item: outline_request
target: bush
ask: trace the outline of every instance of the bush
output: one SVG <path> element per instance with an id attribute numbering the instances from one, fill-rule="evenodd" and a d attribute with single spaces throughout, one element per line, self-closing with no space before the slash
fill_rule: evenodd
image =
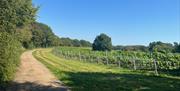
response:
<path id="1" fill-rule="evenodd" d="M 98 35 L 94 41 L 93 46 L 92 44 L 92 49 L 96 51 L 111 51 L 112 49 L 112 45 L 111 38 L 105 34 L 100 34 L 99 37 Z"/>
<path id="2" fill-rule="evenodd" d="M 16 40 L 16 38 L 11 35 L 10 35 L 7 33 L 0 33 L 0 89 L 5 86 L 6 86 L 9 81 L 11 81 L 13 77 L 16 70 L 16 66 L 17 67 L 19 63 L 19 59 L 21 51 L 21 49 L 20 51 L 21 47 L 20 43 Z"/>

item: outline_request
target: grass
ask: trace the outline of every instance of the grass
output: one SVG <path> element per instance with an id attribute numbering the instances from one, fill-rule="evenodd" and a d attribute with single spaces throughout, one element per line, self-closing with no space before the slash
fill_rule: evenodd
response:
<path id="1" fill-rule="evenodd" d="M 42 49 L 34 51 L 33 54 L 37 60 L 38 59 L 41 62 L 48 68 L 66 85 L 70 87 L 72 91 L 179 91 L 180 87 L 180 77 L 176 76 L 168 76 L 162 75 L 158 76 L 154 76 L 152 72 L 131 71 L 126 69 L 114 68 L 102 65 L 87 63 L 78 61 L 68 60 L 55 56 L 51 53 L 51 49 Z"/>

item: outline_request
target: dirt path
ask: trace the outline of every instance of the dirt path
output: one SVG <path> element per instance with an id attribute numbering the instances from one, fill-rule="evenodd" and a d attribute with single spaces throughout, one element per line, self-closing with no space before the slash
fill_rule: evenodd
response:
<path id="1" fill-rule="evenodd" d="M 32 54 L 33 51 L 26 51 L 28 52 L 24 52 L 21 57 L 21 65 L 18 70 L 16 74 L 15 78 L 12 84 L 7 90 L 8 91 L 68 91 L 67 88 L 59 84 L 61 83 L 47 68 L 33 57 Z"/>

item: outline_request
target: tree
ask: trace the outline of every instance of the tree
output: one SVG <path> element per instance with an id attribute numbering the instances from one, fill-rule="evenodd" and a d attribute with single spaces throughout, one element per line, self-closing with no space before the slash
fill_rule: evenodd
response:
<path id="1" fill-rule="evenodd" d="M 61 42 L 60 38 L 57 36 L 56 35 L 49 37 L 50 43 L 49 47 L 50 46 L 60 46 Z"/>
<path id="2" fill-rule="evenodd" d="M 60 39 L 61 41 L 61 46 L 73 46 L 72 41 L 72 39 L 68 38 L 62 38 Z"/>
<path id="3" fill-rule="evenodd" d="M 154 52 L 159 52 L 163 53 L 172 52 L 174 48 L 173 49 L 173 45 L 169 43 L 164 43 L 159 41 L 157 42 L 153 42 L 149 44 L 149 51 Z"/>
<path id="4" fill-rule="evenodd" d="M 30 45 L 32 45 L 31 41 L 32 37 L 32 32 L 30 30 L 30 26 L 26 26 L 22 28 L 17 28 L 16 31 L 15 35 L 18 40 L 19 42 L 20 40 L 20 42 L 24 48 L 30 48 Z"/>
<path id="5" fill-rule="evenodd" d="M 60 38 L 58 37 L 53 33 L 51 28 L 47 25 L 42 23 L 34 22 L 32 25 L 32 31 L 31 29 L 32 33 L 32 37 L 31 41 L 32 41 L 35 47 L 43 47 L 58 46 L 60 43 Z"/>
<path id="6" fill-rule="evenodd" d="M 93 51 L 94 50 L 101 51 L 111 51 L 112 49 L 112 45 L 111 38 L 105 34 L 101 33 L 103 34 L 101 34 L 95 38 L 94 42 L 92 46 Z"/>
<path id="7" fill-rule="evenodd" d="M 128 46 L 122 46 L 118 45 L 120 46 L 114 46 L 113 49 L 115 50 L 128 51 L 138 51 L 147 52 L 148 51 L 148 47 L 142 45 L 138 45 Z"/>
<path id="8" fill-rule="evenodd" d="M 32 4 L 32 0 L 0 0 L 0 32 L 7 32 L 11 34 L 11 35 L 15 35 L 17 40 L 21 42 L 22 46 L 24 46 L 26 49 L 29 44 L 30 39 L 31 41 L 32 35 L 30 29 L 30 24 L 35 21 L 36 11 L 37 13 L 38 8 L 34 7 Z"/>
<path id="9" fill-rule="evenodd" d="M 37 8 L 33 7 L 32 2 L 32 0 L 0 0 L 0 26 L 1 32 L 4 32 L 15 33 L 15 31 L 17 28 L 18 27 L 22 27 L 29 24 L 35 20 L 35 16 L 36 14 Z"/>
<path id="10" fill-rule="evenodd" d="M 180 53 L 180 43 L 176 50 L 176 52 Z"/>
<path id="11" fill-rule="evenodd" d="M 0 88 L 2 91 L 1 86 L 5 86 L 8 82 L 12 80 L 17 67 L 20 61 L 19 60 L 20 55 L 21 51 L 21 46 L 18 40 L 15 39 L 15 37 L 6 32 L 0 32 Z"/>
<path id="12" fill-rule="evenodd" d="M 179 53 L 180 53 L 180 44 L 179 44 L 176 42 L 174 42 L 174 52 Z"/>
<path id="13" fill-rule="evenodd" d="M 93 45 L 88 41 L 84 40 L 80 40 L 80 43 L 82 47 L 91 47 Z"/>
<path id="14" fill-rule="evenodd" d="M 81 47 L 91 47 L 92 45 L 89 41 L 83 40 L 74 39 L 68 38 L 62 38 L 60 39 L 61 41 L 60 45 L 63 46 L 68 46 Z"/>
<path id="15" fill-rule="evenodd" d="M 79 40 L 75 39 L 73 40 L 72 41 L 72 45 L 76 47 L 81 47 L 81 44 Z"/>

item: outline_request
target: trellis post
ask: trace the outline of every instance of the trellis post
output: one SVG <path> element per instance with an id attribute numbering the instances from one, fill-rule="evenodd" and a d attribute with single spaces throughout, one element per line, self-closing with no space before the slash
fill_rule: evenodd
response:
<path id="1" fill-rule="evenodd" d="M 158 75 L 157 66 L 157 62 L 155 58 L 154 60 L 154 64 L 155 74 Z"/>
<path id="2" fill-rule="evenodd" d="M 118 63 L 118 67 L 121 68 L 121 61 L 119 59 Z"/>
<path id="3" fill-rule="evenodd" d="M 79 51 L 79 59 L 81 62 L 81 53 Z"/>
<path id="4" fill-rule="evenodd" d="M 106 50 L 106 65 L 109 65 L 108 59 L 108 55 Z"/>
<path id="5" fill-rule="evenodd" d="M 136 61 L 133 59 L 134 70 L 138 69 L 136 67 Z"/>
<path id="6" fill-rule="evenodd" d="M 99 65 L 99 57 L 97 57 L 97 62 Z"/>

